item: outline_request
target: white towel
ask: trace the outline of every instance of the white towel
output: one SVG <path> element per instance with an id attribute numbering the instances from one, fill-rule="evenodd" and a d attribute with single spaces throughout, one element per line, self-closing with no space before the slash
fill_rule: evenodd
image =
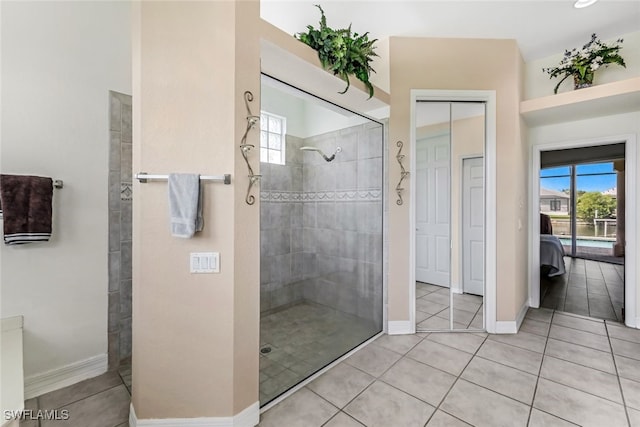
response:
<path id="1" fill-rule="evenodd" d="M 175 237 L 189 238 L 193 237 L 194 233 L 203 229 L 202 206 L 202 195 L 200 183 L 200 178 L 198 174 L 169 174 L 168 181 L 168 196 L 170 212 L 171 234 Z"/>

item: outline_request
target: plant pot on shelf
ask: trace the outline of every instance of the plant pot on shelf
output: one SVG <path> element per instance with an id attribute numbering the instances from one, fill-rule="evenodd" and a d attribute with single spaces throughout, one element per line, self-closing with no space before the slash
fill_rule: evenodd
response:
<path id="1" fill-rule="evenodd" d="M 584 88 L 591 87 L 593 84 L 593 79 L 594 75 L 592 74 L 587 74 L 583 77 L 578 74 L 574 74 L 573 76 L 574 82 L 574 89 L 576 90 Z"/>

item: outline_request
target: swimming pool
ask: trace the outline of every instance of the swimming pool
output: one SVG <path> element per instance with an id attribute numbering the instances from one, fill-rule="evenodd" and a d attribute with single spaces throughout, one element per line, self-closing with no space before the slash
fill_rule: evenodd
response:
<path id="1" fill-rule="evenodd" d="M 577 243 L 576 241 L 577 246 L 582 247 L 590 247 L 599 248 L 612 249 L 615 242 L 614 241 L 598 240 L 594 240 L 581 238 L 577 238 Z M 571 238 L 560 237 L 559 239 L 564 246 L 571 246 Z"/>

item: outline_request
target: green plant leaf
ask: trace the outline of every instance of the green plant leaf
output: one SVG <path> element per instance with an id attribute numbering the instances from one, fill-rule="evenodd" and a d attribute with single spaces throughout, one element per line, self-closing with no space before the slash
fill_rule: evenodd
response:
<path id="1" fill-rule="evenodd" d="M 339 93 L 344 94 L 350 87 L 349 75 L 353 75 L 359 80 L 363 82 L 369 93 L 369 99 L 374 95 L 374 89 L 369 80 L 370 73 L 375 71 L 370 65 L 374 57 L 378 55 L 374 52 L 376 39 L 369 40 L 368 31 L 361 35 L 351 31 L 351 24 L 345 29 L 333 29 L 328 27 L 324 11 L 320 5 L 314 5 L 319 9 L 321 16 L 318 30 L 311 25 L 307 25 L 307 33 L 295 33 L 294 37 L 317 51 L 320 62 L 323 67 L 346 82 L 346 89 Z"/>

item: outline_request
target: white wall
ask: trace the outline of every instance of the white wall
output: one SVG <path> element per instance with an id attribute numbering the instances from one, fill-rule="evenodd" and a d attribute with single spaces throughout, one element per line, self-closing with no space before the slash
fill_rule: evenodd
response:
<path id="1" fill-rule="evenodd" d="M 389 38 L 388 38 L 378 40 L 375 45 L 376 47 L 375 52 L 378 56 L 373 58 L 371 65 L 375 72 L 370 75 L 370 81 L 378 87 L 388 93 L 390 92 L 390 83 Z"/>
<path id="2" fill-rule="evenodd" d="M 287 118 L 287 134 L 298 137 L 304 138 L 306 134 L 304 115 L 305 103 L 303 99 L 284 93 L 280 90 L 271 86 L 263 80 L 261 87 L 261 103 L 260 110 Z"/>
<path id="3" fill-rule="evenodd" d="M 263 78 L 261 86 L 261 110 L 287 118 L 287 134 L 301 138 L 306 138 L 350 127 L 369 122 L 369 120 L 343 109 L 321 101 L 312 96 L 299 92 L 295 89 L 280 83 L 274 83 L 267 79 Z"/>
<path id="4" fill-rule="evenodd" d="M 64 180 L 64 189 L 55 190 L 53 236 L 49 243 L 1 248 L 1 317 L 24 315 L 25 376 L 29 377 L 107 353 L 108 148 L 109 90 L 131 93 L 131 6 L 126 2 L 1 2 L 2 54 L 1 169 L 4 174 L 36 174 Z"/>
<path id="5" fill-rule="evenodd" d="M 305 127 L 308 134 L 304 137 L 309 137 L 331 132 L 355 126 L 369 122 L 369 120 L 360 116 L 338 108 L 334 112 L 322 104 L 308 102 L 305 107 Z"/>
<path id="6" fill-rule="evenodd" d="M 8 318 L 4 318 L 0 320 L 0 407 L 3 411 L 10 410 L 16 411 L 24 409 L 23 357 L 23 319 L 18 316 Z M 7 424 L 17 426 L 17 422 L 14 424 Z M 2 424 L 4 427 L 7 423 Z"/>
<path id="7" fill-rule="evenodd" d="M 626 62 L 626 68 L 613 64 L 599 70 L 594 74 L 594 85 L 602 84 L 630 78 L 640 76 L 640 31 L 621 35 L 613 39 L 603 41 L 609 43 L 615 42 L 619 38 L 623 38 L 622 48 L 620 54 Z M 529 99 L 553 95 L 553 90 L 561 78 L 550 79 L 548 74 L 542 71 L 542 68 L 554 67 L 558 65 L 564 54 L 564 49 L 580 48 L 583 46 L 559 46 L 557 55 L 526 63 L 525 70 L 525 99 Z M 560 87 L 558 93 L 574 90 L 572 78 L 567 78 Z M 584 43 L 590 41 L 588 36 Z"/>

